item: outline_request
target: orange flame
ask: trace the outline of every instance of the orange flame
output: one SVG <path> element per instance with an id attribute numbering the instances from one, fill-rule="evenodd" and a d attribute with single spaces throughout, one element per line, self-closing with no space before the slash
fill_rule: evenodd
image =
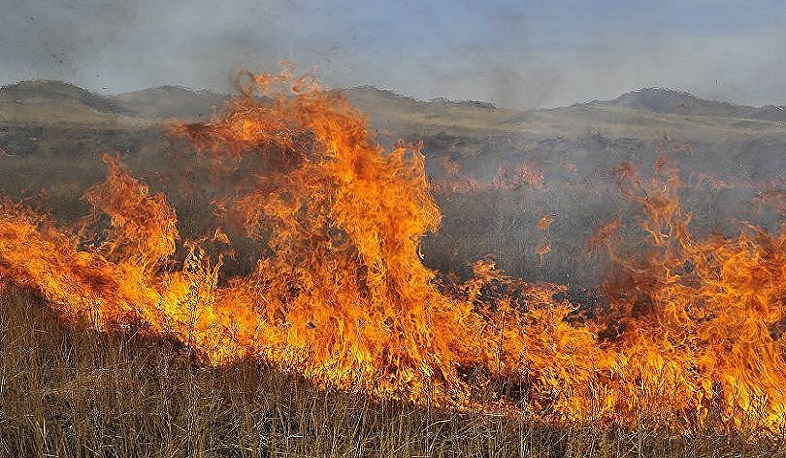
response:
<path id="1" fill-rule="evenodd" d="M 786 238 L 750 228 L 737 238 L 694 241 L 688 231 L 689 215 L 679 207 L 677 173 L 663 165 L 652 179 L 641 178 L 631 166 L 620 167 L 625 195 L 642 205 L 650 216 L 642 225 L 654 243 L 643 259 L 616 257 L 624 274 L 603 285 L 609 302 L 604 314 L 582 316 L 579 306 L 567 301 L 567 287 L 505 278 L 488 262 L 474 265 L 475 276 L 463 285 L 440 285 L 434 273 L 421 264 L 417 246 L 425 233 L 438 228 L 440 215 L 425 178 L 423 157 L 418 146 L 399 145 L 387 153 L 369 138 L 365 118 L 340 95 L 322 91 L 313 75 L 295 78 L 287 68 L 280 75 L 242 75 L 239 95 L 209 124 L 180 124 L 172 130 L 188 137 L 216 165 L 228 170 L 245 160 L 260 164 L 260 173 L 240 183 L 217 205 L 255 239 L 265 232 L 271 255 L 260 257 L 252 274 L 220 282 L 221 258 L 211 261 L 198 242 L 179 240 L 175 213 L 161 194 L 155 194 L 127 173 L 116 157 L 105 157 L 110 169 L 106 182 L 89 190 L 85 196 L 96 211 L 109 217 L 108 229 L 91 241 L 55 228 L 35 213 L 11 202 L 2 202 L 0 221 L 0 278 L 38 291 L 67 319 L 84 319 L 101 331 L 131 326 L 185 342 L 205 363 L 218 365 L 253 356 L 305 375 L 318 384 L 464 409 L 529 412 L 553 422 L 609 421 L 627 426 L 647 414 L 671 429 L 692 429 L 714 420 L 720 428 L 782 432 L 786 417 L 786 364 L 784 353 Z M 619 224 L 614 222 L 601 229 L 592 244 L 597 247 L 611 240 Z M 188 255 L 177 263 L 177 246 L 187 247 Z M 228 237 L 218 230 L 213 239 L 229 242 Z"/>

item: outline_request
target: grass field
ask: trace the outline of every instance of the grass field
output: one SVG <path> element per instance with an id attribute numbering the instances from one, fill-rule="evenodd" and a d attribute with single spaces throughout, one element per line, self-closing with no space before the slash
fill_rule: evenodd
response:
<path id="1" fill-rule="evenodd" d="M 198 363 L 188 347 L 170 339 L 145 336 L 132 330 L 101 335 L 84 324 L 63 322 L 36 294 L 8 285 L 0 294 L 0 456 L 163 456 L 454 457 L 613 457 L 691 457 L 786 456 L 784 438 L 722 433 L 711 429 L 679 434 L 659 429 L 643 417 L 625 429 L 613 425 L 579 424 L 564 426 L 542 423 L 533 418 L 464 413 L 315 386 L 296 374 L 288 374 L 254 361 L 214 369 Z M 687 138 L 699 130 L 704 135 L 682 159 L 685 175 L 708 165 L 716 144 L 706 143 L 710 135 L 739 135 L 723 144 L 730 150 L 758 141 L 759 155 L 748 161 L 762 169 L 747 169 L 746 185 L 715 190 L 689 190 L 683 197 L 696 211 L 696 223 L 717 231 L 729 215 L 753 219 L 746 211 L 756 190 L 768 188 L 780 169 L 763 165 L 768 154 L 776 154 L 783 143 L 783 125 L 759 121 L 736 132 L 725 119 L 709 117 L 685 124 L 681 116 L 625 113 L 609 109 L 600 110 L 605 129 L 587 130 L 581 107 L 532 113 L 504 124 L 510 113 L 470 105 L 425 104 L 401 99 L 371 119 L 385 129 L 388 116 L 399 126 L 419 126 L 403 137 L 425 136 L 428 158 L 455 157 L 482 186 L 462 193 L 436 188 L 435 196 L 443 212 L 442 230 L 424 239 L 424 263 L 442 273 L 468 271 L 467 262 L 492 254 L 511 275 L 582 285 L 597 281 L 598 260 L 584 259 L 583 247 L 592 230 L 611 218 L 632 212 L 607 174 L 613 164 L 638 153 L 637 162 L 650 166 L 658 150 L 650 138 L 668 128 Z M 104 179 L 106 168 L 97 157 L 106 150 L 119 152 L 134 174 L 164 193 L 177 212 L 183 237 L 193 239 L 212 234 L 211 191 L 205 165 L 194 162 L 190 150 L 163 137 L 153 122 L 138 123 L 88 112 L 96 118 L 76 119 L 73 125 L 34 124 L 41 114 L 30 108 L 0 133 L 0 192 L 53 215 L 63 225 L 76 223 L 90 208 L 80 195 L 91 185 Z M 524 158 L 543 172 L 543 185 L 483 187 Z M 239 242 L 237 259 L 226 261 L 224 277 L 245 273 L 252 268 L 261 243 Z M 738 157 L 728 154 L 714 163 L 716 175 L 739 173 Z M 550 241 L 554 249 L 540 259 L 535 249 L 541 241 Z M 552 215 L 555 221 L 547 232 L 536 227 L 543 215 Z M 376 93 L 360 90 L 354 97 L 374 98 Z M 516 135 L 504 130 L 518 122 Z M 782 212 L 766 221 L 781 222 Z M 569 133 L 553 139 L 553 132 Z M 183 181 L 194 185 L 184 190 Z"/>
<path id="2" fill-rule="evenodd" d="M 373 401 L 361 394 L 317 389 L 298 376 L 283 374 L 253 361 L 226 368 L 205 368 L 194 363 L 187 349 L 174 342 L 128 334 L 102 335 L 78 325 L 64 324 L 32 293 L 12 288 L 5 291 L 0 300 L 0 455 L 11 457 L 149 456 L 154 457 L 209 456 L 232 457 L 515 457 L 691 457 L 786 456 L 786 445 L 779 441 L 735 435 L 723 436 L 711 432 L 675 435 L 642 424 L 627 430 L 588 424 L 564 428 L 540 424 L 529 419 L 457 413 L 395 401 Z"/>

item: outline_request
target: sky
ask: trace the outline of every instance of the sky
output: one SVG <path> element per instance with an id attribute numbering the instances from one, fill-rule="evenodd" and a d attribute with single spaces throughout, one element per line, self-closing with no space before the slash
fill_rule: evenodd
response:
<path id="1" fill-rule="evenodd" d="M 94 91 L 113 94 L 161 85 L 175 85 L 228 93 L 236 70 L 278 72 L 280 59 L 288 60 L 304 72 L 315 68 L 319 77 L 329 88 L 372 85 L 422 99 L 441 97 L 457 100 L 479 100 L 517 109 L 562 106 L 582 101 L 610 99 L 643 87 L 664 87 L 687 91 L 702 97 L 750 105 L 786 104 L 786 5 L 782 1 L 670 0 L 516 0 L 457 1 L 243 0 L 0 0 L 0 85 L 27 79 L 62 79 Z"/>

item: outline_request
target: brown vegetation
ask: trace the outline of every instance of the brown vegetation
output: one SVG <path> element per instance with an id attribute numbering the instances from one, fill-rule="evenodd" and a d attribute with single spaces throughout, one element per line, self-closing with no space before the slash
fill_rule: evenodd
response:
<path id="1" fill-rule="evenodd" d="M 215 370 L 195 365 L 190 349 L 173 341 L 143 337 L 136 332 L 100 335 L 81 325 L 65 325 L 33 294 L 10 287 L 2 296 L 0 316 L 0 450 L 9 456 L 519 456 L 770 456 L 786 454 L 779 441 L 742 435 L 722 436 L 711 430 L 678 436 L 659 429 L 642 417 L 627 429 L 580 424 L 565 428 L 540 424 L 531 419 L 458 413 L 399 402 L 373 401 L 361 394 L 317 389 L 304 380 L 249 361 Z M 530 141 L 509 133 L 479 137 L 466 126 L 452 125 L 458 135 L 441 133 L 427 138 L 426 153 L 434 165 L 454 156 L 476 188 L 459 190 L 441 189 L 436 196 L 444 213 L 443 230 L 424 242 L 426 263 L 444 272 L 466 273 L 467 261 L 491 254 L 512 274 L 592 286 L 597 259 L 578 255 L 595 232 L 600 246 L 608 239 L 602 229 L 630 210 L 622 200 L 609 197 L 616 186 L 609 171 L 631 145 L 648 160 L 669 146 L 589 131 L 567 140 L 540 137 Z M 125 162 L 157 190 L 164 190 L 177 210 L 185 238 L 208 236 L 212 193 L 205 167 L 190 160 L 190 153 L 147 126 L 116 125 L 92 130 L 86 127 L 18 125 L 0 132 L 0 147 L 9 154 L 0 156 L 3 191 L 75 224 L 88 207 L 80 197 L 85 189 L 103 178 L 105 170 L 95 154 L 106 148 L 126 152 Z M 687 190 L 683 198 L 689 204 L 734 199 L 735 205 L 696 214 L 698 225 L 710 230 L 724 229 L 717 224 L 722 215 L 745 215 L 740 195 L 720 196 L 713 190 Z M 236 246 L 236 257 L 227 260 L 226 275 L 248 272 L 256 246 Z M 778 182 L 753 178 L 730 187 L 732 191 L 758 195 L 777 192 Z M 538 180 L 512 180 L 503 171 L 516 169 L 517 164 L 530 164 L 540 172 Z M 685 156 L 686 173 L 703 164 L 703 159 Z M 578 302 L 593 302 L 593 291 L 569 291 L 584 298 Z M 718 120 L 708 120 L 714 129 L 722 129 Z M 515 151 L 516 158 L 505 158 L 506 149 Z M 546 119 L 550 113 L 532 115 Z M 417 116 L 406 122 L 422 122 Z M 195 184 L 184 189 L 183 181 Z"/>
<path id="2" fill-rule="evenodd" d="M 645 422 L 630 430 L 600 429 L 591 424 L 574 426 L 568 429 L 545 426 L 529 419 L 455 413 L 398 402 L 373 401 L 359 394 L 316 389 L 299 377 L 283 374 L 253 361 L 218 369 L 195 365 L 187 349 L 171 341 L 144 338 L 135 333 L 99 334 L 80 325 L 63 324 L 39 299 L 27 292 L 11 288 L 0 297 L 0 455 L 12 457 L 34 456 L 161 457 L 199 456 L 246 457 L 308 456 L 313 457 L 502 457 L 521 456 L 544 457 L 679 457 L 786 456 L 786 449 L 780 441 L 756 439 L 740 435 L 720 436 L 714 434 L 676 435 L 657 430 Z"/>

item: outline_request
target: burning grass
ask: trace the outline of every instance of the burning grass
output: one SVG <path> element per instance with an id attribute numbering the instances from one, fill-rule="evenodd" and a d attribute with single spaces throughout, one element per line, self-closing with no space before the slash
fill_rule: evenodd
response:
<path id="1" fill-rule="evenodd" d="M 149 338 L 135 331 L 97 334 L 88 323 L 69 325 L 59 320 L 36 294 L 10 287 L 0 299 L 0 456 L 139 456 L 162 457 L 199 456 L 245 457 L 303 456 L 336 457 L 372 456 L 498 457 L 521 456 L 544 457 L 687 457 L 786 456 L 783 444 L 773 439 L 754 438 L 738 433 L 719 435 L 713 431 L 698 431 L 690 435 L 669 433 L 644 420 L 626 429 L 604 427 L 594 424 L 576 424 L 567 429 L 544 424 L 530 417 L 516 419 L 502 416 L 461 413 L 398 401 L 373 400 L 364 395 L 318 388 L 301 377 L 284 374 L 254 360 L 218 369 L 197 364 L 188 348 L 173 339 Z"/>
<path id="2" fill-rule="evenodd" d="M 0 278 L 38 292 L 63 318 L 123 339 L 126 334 L 169 339 L 202 365 L 225 367 L 212 373 L 240 370 L 258 360 L 326 392 L 337 388 L 380 404 L 440 409 L 436 418 L 493 418 L 519 429 L 576 432 L 594 423 L 603 431 L 634 431 L 644 427 L 661 439 L 707 432 L 768 442 L 784 433 L 786 409 L 783 321 L 786 313 L 781 284 L 786 267 L 785 237 L 750 227 L 735 238 L 694 239 L 689 230 L 690 215 L 681 208 L 677 193 L 680 183 L 676 171 L 661 160 L 652 176 L 641 176 L 627 164 L 617 168 L 623 195 L 643 209 L 642 227 L 651 247 L 636 253 L 619 252 L 614 221 L 592 243 L 607 250 L 617 269 L 603 286 L 604 308 L 588 312 L 567 293 L 567 286 L 505 278 L 488 262 L 475 263 L 473 276 L 465 282 L 444 282 L 421 262 L 418 246 L 423 235 L 438 228 L 440 215 L 427 183 L 418 145 L 398 145 L 387 153 L 368 136 L 365 118 L 338 94 L 323 92 L 311 75 L 295 79 L 288 70 L 279 75 L 246 75 L 239 83 L 240 95 L 210 123 L 176 125 L 172 131 L 191 140 L 211 167 L 219 198 L 203 212 L 216 215 L 212 237 L 181 241 L 177 216 L 165 197 L 131 176 L 117 158 L 108 155 L 109 177 L 84 195 L 95 211 L 79 232 L 64 230 L 25 207 L 5 201 L 0 222 Z M 259 259 L 245 276 L 222 277 L 222 255 L 233 256 L 232 244 L 240 237 L 258 245 Z M 543 237 L 542 259 L 553 241 Z"/>

